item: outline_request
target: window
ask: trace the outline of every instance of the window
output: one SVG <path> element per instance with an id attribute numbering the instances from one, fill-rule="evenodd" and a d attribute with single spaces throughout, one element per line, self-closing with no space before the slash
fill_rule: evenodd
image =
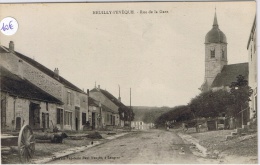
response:
<path id="1" fill-rule="evenodd" d="M 65 111 L 65 125 L 72 125 L 72 112 Z"/>
<path id="2" fill-rule="evenodd" d="M 86 125 L 86 113 L 82 113 L 82 125 Z"/>
<path id="3" fill-rule="evenodd" d="M 252 44 L 251 46 L 251 62 L 252 60 Z"/>
<path id="4" fill-rule="evenodd" d="M 67 95 L 67 104 L 70 105 L 71 105 L 71 94 L 68 90 Z"/>
<path id="5" fill-rule="evenodd" d="M 63 109 L 57 108 L 57 124 L 63 124 Z"/>
<path id="6" fill-rule="evenodd" d="M 106 119 L 107 122 L 109 122 L 109 114 L 107 114 Z"/>
<path id="7" fill-rule="evenodd" d="M 222 50 L 222 58 L 225 58 L 225 52 L 226 51 Z"/>
<path id="8" fill-rule="evenodd" d="M 215 48 L 214 50 L 210 50 L 211 52 L 211 58 L 215 58 Z"/>

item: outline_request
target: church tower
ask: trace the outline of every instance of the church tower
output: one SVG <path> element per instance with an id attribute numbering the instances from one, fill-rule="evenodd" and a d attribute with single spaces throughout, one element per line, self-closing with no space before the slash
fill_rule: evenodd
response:
<path id="1" fill-rule="evenodd" d="M 227 42 L 225 34 L 219 29 L 219 25 L 218 25 L 216 12 L 215 10 L 215 14 L 212 29 L 206 34 L 205 41 L 205 75 L 204 82 L 200 89 L 203 92 L 208 91 L 211 87 L 211 85 L 213 82 L 218 73 L 220 73 L 224 65 L 227 65 L 228 61 L 227 60 Z"/>

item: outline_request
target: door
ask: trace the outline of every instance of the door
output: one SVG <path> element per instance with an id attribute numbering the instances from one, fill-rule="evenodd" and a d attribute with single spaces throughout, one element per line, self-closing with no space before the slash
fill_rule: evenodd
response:
<path id="1" fill-rule="evenodd" d="M 40 128 L 40 108 L 39 104 L 31 103 L 30 102 L 29 115 L 29 124 L 32 128 L 36 129 Z"/>
<path id="2" fill-rule="evenodd" d="M 96 122 L 96 118 L 95 113 L 92 112 L 92 129 L 95 129 L 96 124 L 95 120 Z"/>
<path id="3" fill-rule="evenodd" d="M 49 128 L 49 115 L 50 114 L 46 113 L 46 117 L 47 121 L 46 119 L 47 123 L 47 128 Z"/>
<path id="4" fill-rule="evenodd" d="M 16 119 L 16 130 L 20 130 L 21 128 L 21 119 L 22 118 L 18 117 Z"/>
<path id="5" fill-rule="evenodd" d="M 46 122 L 45 113 L 42 113 L 42 127 L 45 131 L 46 127 Z"/>
<path id="6" fill-rule="evenodd" d="M 74 129 L 78 130 L 78 118 L 76 118 L 75 121 L 75 126 L 76 128 Z"/>
<path id="7" fill-rule="evenodd" d="M 79 130 L 80 118 L 80 108 L 79 107 L 75 107 L 75 129 L 78 130 Z"/>
<path id="8" fill-rule="evenodd" d="M 6 127 L 6 98 L 2 100 L 1 101 L 1 128 L 3 131 Z"/>

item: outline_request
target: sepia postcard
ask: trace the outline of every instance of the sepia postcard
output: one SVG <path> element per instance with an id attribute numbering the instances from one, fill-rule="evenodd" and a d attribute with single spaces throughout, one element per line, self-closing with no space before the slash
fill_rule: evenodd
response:
<path id="1" fill-rule="evenodd" d="M 257 10 L 255 1 L 233 1 L 231 2 L 151 2 L 63 3 L 10 3 L 0 4 L 0 80 L 1 102 L 1 164 L 221 164 L 258 164 L 257 97 Z"/>

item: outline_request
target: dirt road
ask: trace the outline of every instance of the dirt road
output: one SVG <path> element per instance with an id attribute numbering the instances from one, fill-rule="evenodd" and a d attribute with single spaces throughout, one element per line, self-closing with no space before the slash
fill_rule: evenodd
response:
<path id="1" fill-rule="evenodd" d="M 190 150 L 190 145 L 184 144 L 183 140 L 177 135 L 173 132 L 166 131 L 162 130 L 148 130 L 150 131 L 136 132 L 105 143 L 82 152 L 50 162 L 51 164 L 62 163 L 62 164 L 69 163 L 69 164 L 76 163 L 84 164 L 107 163 L 123 164 L 128 163 L 134 164 L 137 163 L 142 163 L 151 164 L 158 163 L 162 164 L 185 163 L 202 163 L 201 159 L 193 155 Z"/>

